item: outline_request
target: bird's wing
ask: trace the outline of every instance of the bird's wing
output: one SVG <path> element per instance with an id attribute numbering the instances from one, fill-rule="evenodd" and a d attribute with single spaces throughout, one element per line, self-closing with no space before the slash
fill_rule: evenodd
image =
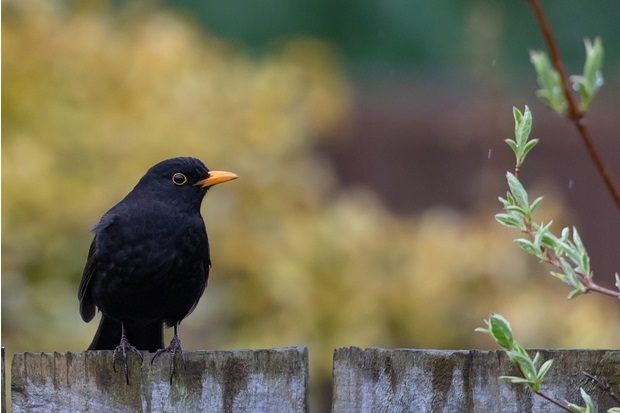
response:
<path id="1" fill-rule="evenodd" d="M 95 305 L 93 302 L 91 292 L 89 288 L 89 285 L 95 271 L 98 254 L 96 247 L 96 235 L 90 246 L 87 261 L 82 276 L 78 291 L 78 298 L 80 302 L 80 314 L 83 320 L 87 322 L 91 321 L 95 315 L 96 310 Z"/>
<path id="2" fill-rule="evenodd" d="M 93 301 L 90 289 L 90 282 L 95 274 L 95 270 L 99 255 L 97 247 L 97 233 L 101 230 L 106 228 L 112 224 L 116 216 L 108 212 L 102 218 L 98 224 L 92 230 L 95 234 L 90 246 L 87 259 L 78 291 L 78 297 L 80 304 L 80 314 L 83 320 L 87 322 L 91 321 L 94 317 L 96 312 L 96 307 Z"/>
<path id="3" fill-rule="evenodd" d="M 202 263 L 202 270 L 204 277 L 201 283 L 201 285 L 195 300 L 192 306 L 189 310 L 185 317 L 192 313 L 196 307 L 206 288 L 208 280 L 210 268 L 211 268 L 210 250 L 208 240 L 207 238 L 206 245 L 206 254 L 204 255 L 204 259 Z"/>

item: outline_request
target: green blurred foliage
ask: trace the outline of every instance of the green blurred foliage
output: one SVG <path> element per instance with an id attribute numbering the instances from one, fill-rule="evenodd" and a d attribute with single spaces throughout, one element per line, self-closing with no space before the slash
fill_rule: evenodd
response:
<path id="1" fill-rule="evenodd" d="M 162 0 L 168 7 L 183 10 L 216 34 L 243 44 L 256 51 L 267 50 L 278 39 L 301 35 L 321 38 L 335 45 L 341 52 L 348 67 L 356 72 L 417 69 L 431 76 L 439 74 L 454 76 L 459 72 L 491 65 L 508 74 L 506 82 L 518 80 L 517 75 L 525 73 L 530 76 L 530 67 L 527 61 L 527 48 L 544 48 L 542 36 L 535 22 L 532 10 L 526 0 L 318 0 L 264 0 L 259 2 L 252 0 Z M 617 68 L 620 63 L 620 4 L 615 0 L 599 0 L 595 2 L 584 2 L 580 0 L 544 1 L 543 6 L 558 39 L 562 39 L 560 47 L 570 72 L 579 70 L 583 60 L 583 52 L 573 46 L 582 42 L 584 37 L 602 36 L 610 53 L 606 58 L 608 66 Z"/>
<path id="2" fill-rule="evenodd" d="M 340 345 L 451 348 L 489 346 L 488 339 L 472 332 L 490 312 L 499 311 L 512 321 L 522 342 L 532 346 L 608 347 L 620 342 L 620 315 L 608 311 L 606 299 L 590 295 L 568 305 L 562 287 L 511 242 L 512 234 L 493 221 L 500 204 L 473 217 L 442 208 L 418 216 L 395 217 L 369 191 L 339 188 L 328 163 L 312 150 L 318 139 L 336 135 L 347 123 L 350 92 L 335 55 L 328 45 L 313 39 L 290 39 L 259 59 L 206 33 L 170 12 L 142 7 L 110 8 L 104 3 L 75 11 L 60 2 L 30 0 L 4 3 L 2 33 L 2 198 L 2 338 L 9 351 L 80 351 L 88 345 L 97 323 L 83 324 L 78 314 L 77 287 L 90 241 L 89 227 L 130 189 L 150 165 L 170 156 L 191 155 L 203 159 L 211 168 L 235 171 L 241 179 L 210 191 L 203 205 L 210 236 L 214 265 L 207 293 L 193 314 L 182 324 L 181 335 L 186 349 L 309 345 L 315 380 L 326 380 L 331 372 L 332 349 Z M 549 198 L 545 202 L 548 216 L 561 217 L 562 207 Z"/>

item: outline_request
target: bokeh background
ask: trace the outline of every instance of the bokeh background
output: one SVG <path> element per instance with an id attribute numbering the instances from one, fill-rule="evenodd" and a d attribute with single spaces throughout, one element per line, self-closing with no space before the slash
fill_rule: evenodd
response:
<path id="1" fill-rule="evenodd" d="M 576 224 L 591 254 L 596 280 L 610 287 L 619 265 L 620 217 L 571 125 L 548 110 L 535 99 L 536 80 L 526 51 L 544 46 L 527 1 L 453 0 L 224 1 L 174 0 L 157 2 L 5 0 L 2 4 L 2 340 L 8 354 L 26 351 L 82 351 L 89 343 L 98 323 L 84 324 L 78 314 L 77 288 L 91 239 L 90 229 L 104 212 L 123 197 L 152 164 L 169 157 L 189 155 L 201 158 L 211 168 L 235 171 L 241 179 L 211 191 L 203 204 L 214 264 L 205 297 L 180 329 L 185 350 L 305 345 L 310 349 L 313 411 L 328 411 L 332 350 L 337 347 L 495 348 L 488 337 L 473 332 L 492 311 L 509 318 L 521 343 L 528 347 L 619 347 L 620 313 L 615 300 L 593 294 L 567 302 L 568 288 L 548 275 L 548 269 L 523 253 L 511 241 L 518 235 L 497 225 L 493 217 L 506 190 L 504 175 L 514 162 L 503 140 L 513 135 L 512 106 L 530 105 L 534 116 L 533 136 L 542 140 L 524 165 L 522 178 L 533 195 L 546 195 L 538 219 L 553 219 L 558 228 Z M 620 181 L 620 4 L 615 0 L 590 1 L 543 1 L 570 73 L 580 73 L 584 55 L 583 38 L 601 35 L 605 48 L 605 85 L 593 105 L 587 121 L 616 181 Z"/>

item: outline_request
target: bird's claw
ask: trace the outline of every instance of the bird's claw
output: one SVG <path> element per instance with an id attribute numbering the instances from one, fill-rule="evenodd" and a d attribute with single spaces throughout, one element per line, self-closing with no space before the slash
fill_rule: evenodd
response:
<path id="1" fill-rule="evenodd" d="M 140 357 L 141 361 L 143 360 L 143 356 L 141 352 L 136 348 L 130 344 L 127 338 L 123 336 L 118 346 L 114 349 L 113 356 L 113 369 L 116 373 L 116 363 L 119 358 L 119 355 L 121 355 L 124 362 L 124 370 L 126 378 L 127 385 L 129 385 L 129 379 L 127 357 L 127 350 L 135 354 Z"/>
<path id="2" fill-rule="evenodd" d="M 176 371 L 176 362 L 175 364 L 177 354 L 180 354 L 185 367 L 185 361 L 180 339 L 175 335 L 171 341 L 170 345 L 166 348 L 157 350 L 151 360 L 151 364 L 153 364 L 154 360 L 160 355 L 164 353 L 170 353 L 171 355 L 170 380 L 170 384 L 172 384 L 172 380 L 174 375 Z"/>

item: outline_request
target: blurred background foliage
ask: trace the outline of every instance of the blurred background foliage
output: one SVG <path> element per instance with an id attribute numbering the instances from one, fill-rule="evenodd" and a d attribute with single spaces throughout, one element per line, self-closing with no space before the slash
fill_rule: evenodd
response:
<path id="1" fill-rule="evenodd" d="M 199 0 L 163 0 L 163 4 L 188 13 L 214 33 L 242 44 L 253 51 L 264 51 L 270 47 L 274 39 L 304 35 L 328 41 L 341 53 L 349 68 L 357 72 L 401 68 L 432 72 L 436 75 L 456 75 L 455 69 L 468 69 L 483 54 L 491 55 L 502 68 L 513 75 L 530 69 L 525 48 L 541 48 L 543 43 L 530 9 L 521 1 L 471 0 L 436 0 L 432 1 L 410 0 L 317 0 L 310 2 L 303 0 L 269 0 L 257 2 L 252 0 L 214 0 L 206 2 Z M 615 0 L 599 0 L 586 5 L 580 0 L 548 1 L 544 4 L 555 33 L 563 42 L 563 55 L 569 63 L 581 62 L 583 50 L 572 46 L 582 42 L 584 36 L 602 36 L 608 46 L 606 58 L 617 63 L 620 56 L 617 21 L 620 17 L 620 8 Z"/>
<path id="2" fill-rule="evenodd" d="M 2 342 L 10 355 L 17 351 L 81 351 L 89 345 L 97 323 L 84 324 L 78 315 L 77 288 L 91 238 L 89 230 L 102 214 L 128 192 L 150 165 L 168 157 L 191 155 L 202 159 L 211 168 L 235 171 L 241 179 L 210 192 L 203 205 L 214 262 L 209 288 L 195 312 L 183 324 L 181 334 L 186 350 L 200 349 L 305 345 L 310 348 L 313 385 L 320 389 L 329 387 L 332 350 L 340 346 L 448 348 L 493 348 L 487 337 L 472 332 L 494 310 L 510 319 L 521 343 L 531 347 L 617 347 L 620 340 L 620 314 L 605 297 L 589 295 L 567 303 L 565 288 L 511 242 L 514 235 L 494 222 L 493 214 L 501 208 L 495 197 L 504 194 L 504 171 L 512 166 L 507 149 L 489 185 L 489 170 L 476 176 L 477 181 L 464 186 L 476 207 L 465 209 L 445 203 L 397 214 L 371 186 L 343 182 L 339 163 L 355 145 L 359 72 L 365 80 L 381 65 L 398 67 L 403 59 L 416 71 L 428 64 L 457 78 L 462 65 L 473 79 L 491 35 L 470 20 L 502 14 L 500 21 L 487 20 L 483 27 L 507 24 L 502 41 L 494 46 L 500 55 L 515 53 L 508 44 L 530 38 L 535 28 L 528 16 L 525 30 L 501 9 L 527 14 L 522 2 L 455 1 L 402 3 L 398 2 L 271 2 L 239 2 L 238 14 L 227 2 L 181 2 L 183 14 L 161 4 L 45 1 L 3 1 L 2 52 Z M 543 178 L 534 192 L 547 196 L 541 212 L 563 226 L 573 223 L 576 215 L 568 209 L 560 191 Z M 400 177 L 395 190 L 415 197 L 424 195 L 416 183 L 420 178 L 432 187 L 437 177 L 422 172 Z M 509 99 L 501 127 L 492 129 L 497 149 L 513 131 Z M 600 25 L 611 67 L 618 69 L 617 38 L 606 37 L 608 26 Z M 393 179 L 362 163 L 357 167 L 387 185 Z M 561 29 L 560 34 L 581 45 L 582 32 Z M 431 126 L 445 132 L 455 120 L 448 115 Z M 372 23 L 381 19 L 392 19 L 380 34 Z M 446 169 L 442 179 L 456 180 L 460 171 Z M 465 140 L 472 132 L 459 120 L 455 121 Z M 591 20 L 605 15 L 597 1 Z M 428 160 L 446 166 L 457 158 Z M 464 42 L 474 51 L 463 61 Z M 263 35 L 251 31 L 261 21 Z M 517 61 L 526 60 L 523 43 Z M 461 38 L 467 24 L 474 33 Z M 372 40 L 360 28 L 376 32 Z M 484 114 L 477 119 L 493 124 Z"/>

